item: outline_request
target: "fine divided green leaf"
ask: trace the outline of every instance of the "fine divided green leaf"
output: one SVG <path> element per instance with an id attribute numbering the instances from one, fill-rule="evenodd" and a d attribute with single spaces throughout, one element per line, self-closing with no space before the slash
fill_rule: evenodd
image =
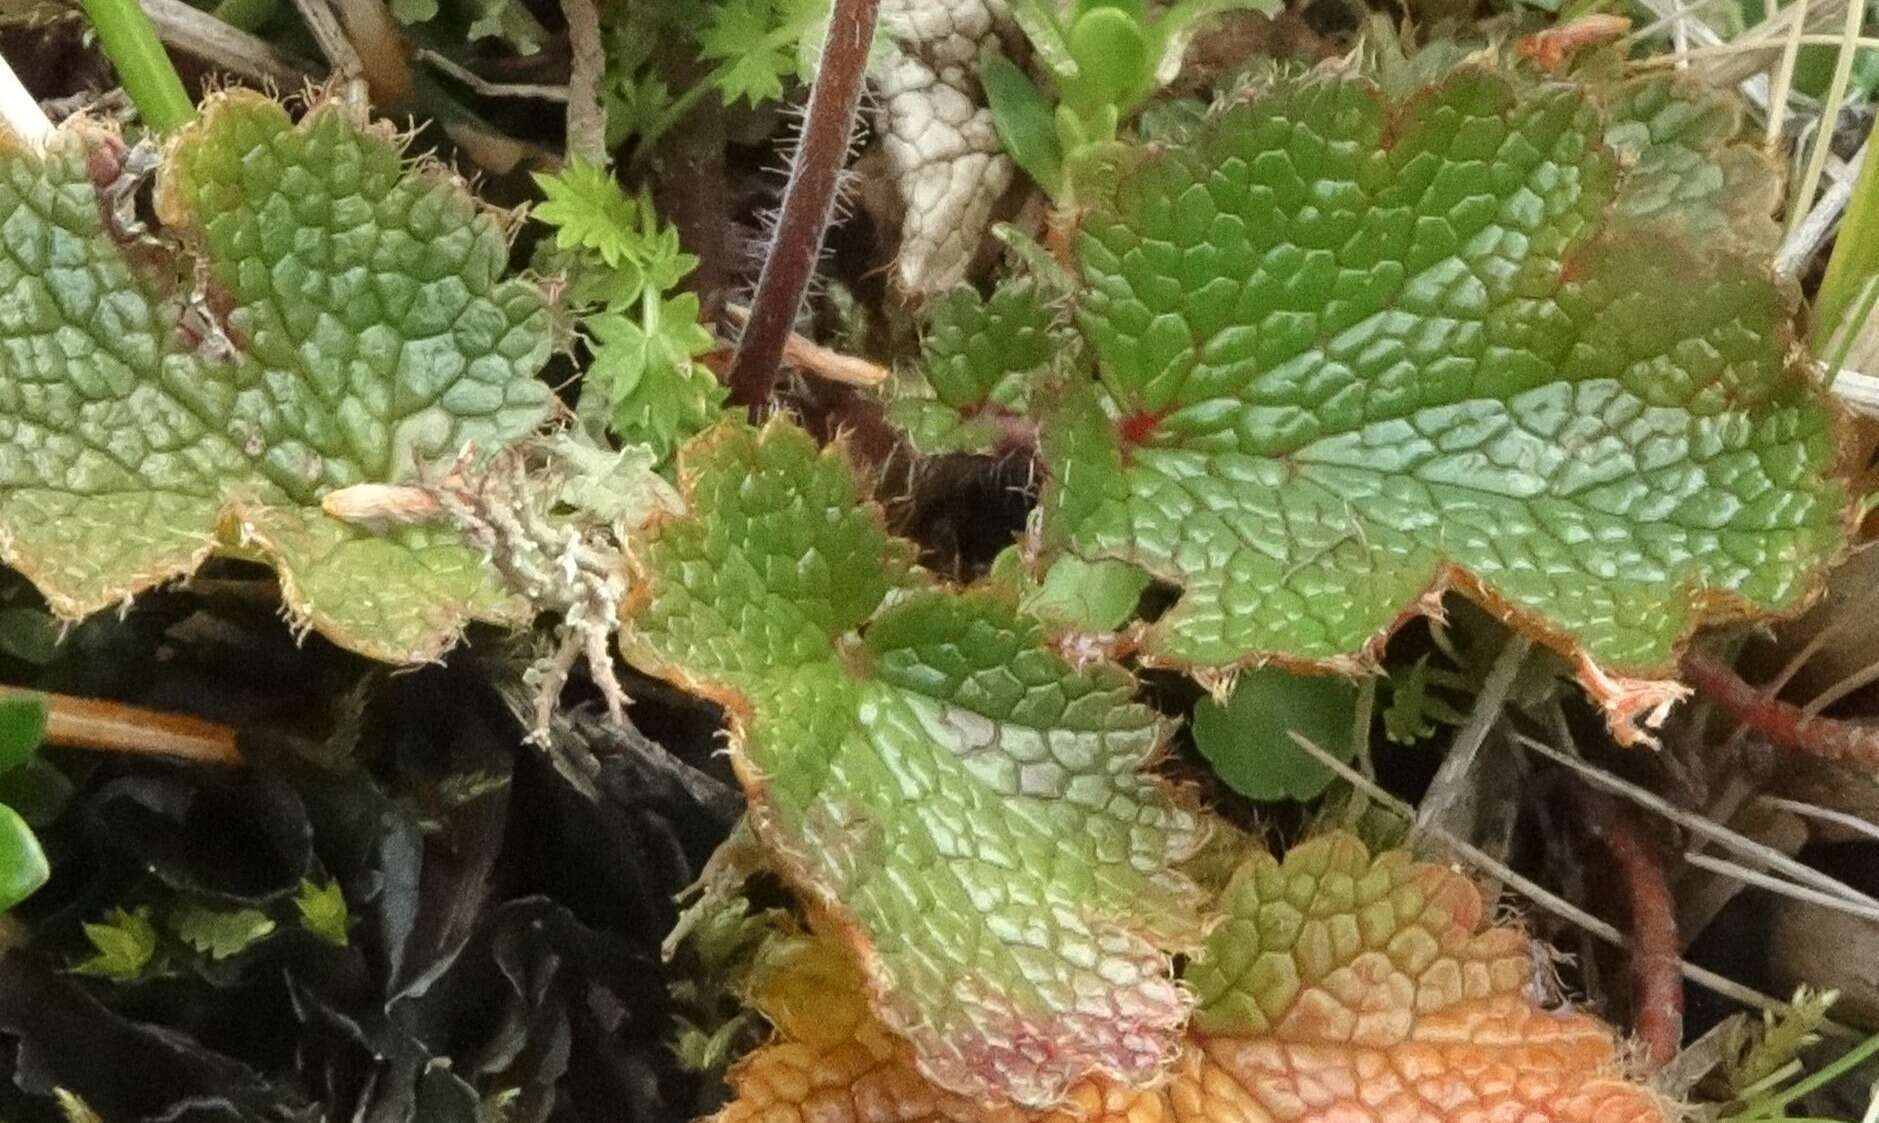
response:
<path id="1" fill-rule="evenodd" d="M 1151 1078 L 1172 1054 L 1189 998 L 1171 979 L 1166 949 L 1193 947 L 1201 933 L 1195 889 L 1171 869 L 1201 842 L 1202 825 L 1141 770 L 1165 737 L 1164 721 L 1131 700 L 1132 681 L 1111 665 L 1074 669 L 1048 647 L 1041 628 L 998 592 L 943 593 L 911 566 L 911 545 L 888 537 L 840 450 L 820 453 L 802 431 L 776 423 L 759 432 L 729 423 L 695 440 L 680 457 L 689 514 L 656 524 L 640 547 L 625 647 L 634 663 L 721 701 L 733 717 L 735 764 L 752 798 L 752 822 L 787 875 L 823 909 L 868 965 L 881 1018 L 909 1038 L 924 1070 L 941 1084 L 978 1096 L 1048 1104 L 1083 1074 L 1106 1071 L 1130 1082 Z"/>
<path id="2" fill-rule="evenodd" d="M 1220 113 L 1184 147 L 1126 152 L 1094 192 L 1077 250 L 1086 285 L 1080 320 L 1097 359 L 1099 385 L 1068 400 L 1047 422 L 1046 543 L 1085 557 L 1126 558 L 1182 589 L 1181 599 L 1145 633 L 1143 654 L 1162 664 L 1229 668 L 1265 658 L 1350 668 L 1435 590 L 1459 586 L 1570 654 L 1618 717 L 1639 701 L 1609 675 L 1667 675 L 1676 642 L 1705 616 L 1784 608 L 1806 594 L 1843 543 L 1847 497 L 1834 474 L 1836 419 L 1806 372 L 1790 363 L 1796 293 L 1773 280 L 1749 216 L 1732 225 L 1730 196 L 1753 186 L 1718 117 L 1659 99 L 1655 88 L 1621 88 L 1614 111 L 1581 87 L 1516 82 L 1486 69 L 1467 68 L 1393 103 L 1363 79 L 1328 75 L 1285 81 Z"/>
<path id="3" fill-rule="evenodd" d="M 170 146 L 158 180 L 157 210 L 182 251 L 173 255 L 118 230 L 90 169 L 107 166 L 114 141 L 81 124 L 62 129 L 42 157 L 10 146 L 0 157 L 0 309 L 0 557 L 32 578 L 60 614 L 78 617 L 189 571 L 213 551 L 274 563 L 291 612 L 332 639 L 369 655 L 398 661 L 435 657 L 470 618 L 513 619 L 518 608 L 449 528 L 419 525 L 373 536 L 321 514 L 321 497 L 353 483 L 401 483 L 450 462 L 468 442 L 488 451 L 533 430 L 545 415 L 549 391 L 534 377 L 552 346 L 545 299 L 533 285 L 503 278 L 508 250 L 503 226 L 440 168 L 409 169 L 389 128 L 362 125 L 336 103 L 316 107 L 295 127 L 280 106 L 254 94 L 220 95 Z"/>

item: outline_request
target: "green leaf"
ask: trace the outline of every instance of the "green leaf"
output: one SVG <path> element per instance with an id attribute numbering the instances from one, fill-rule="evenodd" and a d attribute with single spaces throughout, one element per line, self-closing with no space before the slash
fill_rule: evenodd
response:
<path id="1" fill-rule="evenodd" d="M 1057 197 L 1064 189 L 1063 156 L 1057 134 L 1053 107 L 1024 73 L 1004 55 L 995 54 L 986 56 L 980 66 L 980 80 L 995 127 L 1007 153 L 1047 194 Z"/>
<path id="2" fill-rule="evenodd" d="M 1053 1101 L 1079 1076 L 1097 1070 L 1140 1082 L 1164 1065 L 1186 1013 L 1187 995 L 1171 980 L 1165 948 L 1192 947 L 1201 934 L 1197 890 L 1171 869 L 1201 843 L 1202 826 L 1141 769 L 1165 739 L 1165 722 L 1133 701 L 1130 677 L 1108 664 L 1074 669 L 1047 647 L 1041 628 L 994 590 L 949 595 L 912 567 L 913 546 L 888 536 L 839 449 L 821 454 L 802 431 L 777 422 L 760 433 L 730 422 L 687 445 L 678 462 L 690 515 L 661 522 L 639 543 L 624 646 L 634 664 L 720 701 L 732 717 L 734 764 L 752 800 L 751 823 L 787 876 L 827 914 L 870 967 L 881 1017 L 908 1037 L 923 1069 L 948 1087 L 1035 1104 Z"/>
<path id="3" fill-rule="evenodd" d="M 1335 676 L 1308 676 L 1269 667 L 1242 671 L 1225 705 L 1204 698 L 1195 708 L 1192 726 L 1196 747 L 1234 791 L 1258 801 L 1309 800 L 1321 794 L 1335 776 L 1329 768 L 1299 747 L 1290 735 L 1297 734 L 1346 761 L 1354 756 L 1353 730 L 1359 691 L 1354 682 Z"/>
<path id="4" fill-rule="evenodd" d="M 423 23 L 435 18 L 440 12 L 439 0 L 391 0 L 389 7 L 394 18 L 401 24 L 407 26 Z"/>
<path id="5" fill-rule="evenodd" d="M 783 79 L 797 77 L 802 67 L 798 47 L 805 35 L 825 18 L 828 7 L 826 0 L 723 0 L 712 11 L 710 21 L 699 37 L 701 58 L 723 62 L 714 79 L 727 106 L 741 99 L 753 107 L 783 96 Z"/>
<path id="6" fill-rule="evenodd" d="M 489 451 L 535 429 L 545 415 L 549 390 L 535 378 L 552 345 L 547 306 L 535 285 L 503 278 L 508 243 L 502 224 L 440 167 L 407 168 L 390 126 L 362 126 L 339 103 L 316 105 L 296 127 L 279 105 L 246 91 L 218 95 L 170 145 L 155 196 L 171 242 L 189 249 L 167 259 L 144 243 L 129 253 L 105 219 L 111 208 L 86 175 L 92 124 L 64 127 L 43 156 L 0 152 L 0 221 L 14 250 L 0 266 L 0 426 L 0 557 L 32 579 L 60 615 L 77 618 L 192 570 L 212 552 L 273 562 L 291 614 L 345 646 L 374 657 L 407 662 L 436 657 L 470 619 L 517 620 L 521 613 L 480 557 L 446 528 L 417 526 L 376 536 L 325 516 L 319 505 L 331 491 L 364 482 L 403 483 L 451 463 L 468 442 Z"/>
<path id="7" fill-rule="evenodd" d="M 662 461 L 686 439 L 704 430 L 717 419 L 728 391 L 709 370 L 693 360 L 713 347 L 713 335 L 699 322 L 700 308 L 697 294 L 686 292 L 668 298 L 644 301 L 636 320 L 621 312 L 590 317 L 585 325 L 594 338 L 594 358 L 587 377 L 604 388 L 611 406 L 611 427 L 625 442 L 649 446 Z"/>
<path id="8" fill-rule="evenodd" d="M 1154 72 L 1157 63 L 1145 25 L 1135 14 L 1117 6 L 1096 6 L 1077 18 L 1069 28 L 1068 43 L 1079 64 L 1078 75 L 1060 82 L 1063 103 L 1088 120 L 1099 107 L 1111 107 L 1118 112 L 1126 112 L 1154 89 Z"/>
<path id="9" fill-rule="evenodd" d="M 66 1089 L 60 1088 L 54 1090 L 53 1094 L 66 1123 L 103 1123 L 102 1119 L 90 1108 L 80 1096 Z"/>
<path id="10" fill-rule="evenodd" d="M 1090 562 L 1068 555 L 1050 567 L 1041 580 L 1021 594 L 1020 608 L 1057 628 L 1085 632 L 1113 632 L 1120 628 L 1134 613 L 1151 580 L 1148 574 L 1131 564 L 1109 560 Z"/>
<path id="11" fill-rule="evenodd" d="M 147 907 L 139 907 L 133 910 L 113 909 L 102 922 L 83 924 L 83 932 L 95 951 L 94 956 L 73 966 L 74 973 L 104 978 L 117 982 L 136 981 L 153 963 L 157 952 L 158 935 Z"/>
<path id="12" fill-rule="evenodd" d="M 1058 79 L 1077 77 L 1079 66 L 1066 41 L 1056 5 L 1045 0 L 1017 0 L 1009 6 L 1013 20 L 1024 33 L 1036 58 Z M 982 79 L 989 88 L 990 83 L 982 73 Z M 989 56 L 984 62 L 989 65 L 992 60 Z"/>
<path id="13" fill-rule="evenodd" d="M 185 944 L 194 950 L 215 960 L 222 960 L 241 953 L 274 932 L 277 924 L 264 913 L 251 907 L 225 912 L 203 907 L 183 906 L 170 916 L 170 926 Z"/>
<path id="14" fill-rule="evenodd" d="M 1429 739 L 1441 725 L 1453 726 L 1463 724 L 1467 715 L 1431 691 L 1438 684 L 1464 690 L 1470 685 L 1464 676 L 1452 671 L 1432 670 L 1428 654 L 1423 654 L 1405 672 L 1390 672 L 1388 679 L 1390 696 L 1382 714 L 1387 737 L 1394 743 L 1408 745 Z"/>
<path id="15" fill-rule="evenodd" d="M 0 776 L 10 772 L 29 761 L 43 742 L 46 728 L 46 700 L 40 695 L 9 691 L 0 697 Z"/>
<path id="16" fill-rule="evenodd" d="M 471 6 L 476 15 L 468 27 L 468 39 L 497 38 L 509 44 L 519 55 L 533 55 L 539 50 L 547 31 L 525 5 L 517 0 L 476 0 Z"/>
<path id="17" fill-rule="evenodd" d="M 49 864 L 31 828 L 18 813 L 4 804 L 0 804 L 0 914 L 7 912 L 44 885 L 50 876 Z"/>
<path id="18" fill-rule="evenodd" d="M 347 948 L 349 941 L 350 914 L 341 887 L 337 881 L 330 881 L 323 886 L 303 878 L 295 895 L 294 903 L 304 927 L 335 947 Z"/>
<path id="19" fill-rule="evenodd" d="M 608 265 L 617 269 L 643 259 L 642 210 L 638 201 L 626 195 L 610 170 L 575 156 L 555 175 L 536 173 L 532 177 L 545 198 L 531 210 L 534 218 L 554 227 L 556 244 L 563 248 L 581 248 L 595 250 Z M 621 292 L 616 298 L 624 304 L 637 298 L 638 292 L 630 289 Z"/>
<path id="20" fill-rule="evenodd" d="M 1032 283 L 1023 281 L 1004 284 L 987 299 L 968 286 L 952 291 L 933 308 L 923 339 L 923 370 L 934 397 L 900 396 L 889 405 L 889 419 L 906 430 L 916 449 L 928 455 L 995 450 L 1005 439 L 1007 427 L 1031 411 L 1034 397 L 1052 371 L 1073 364 L 1076 344 L 1057 324 Z"/>
<path id="21" fill-rule="evenodd" d="M 1781 233 L 1773 217 L 1783 195 L 1783 180 L 1778 170 L 1758 147 L 1733 143 L 1742 133 L 1741 102 L 1704 82 L 1654 75 L 1617 84 L 1604 100 L 1608 122 L 1604 142 L 1629 165 L 1616 199 L 1624 214 L 1639 219 L 1669 219 L 1692 237 L 1729 236 L 1762 253 L 1772 253 Z"/>
<path id="22" fill-rule="evenodd" d="M 1143 654 L 1156 663 L 1225 669 L 1274 657 L 1346 668 L 1445 587 L 1466 590 L 1567 653 L 1618 723 L 1665 695 L 1609 675 L 1669 676 L 1675 644 L 1707 616 L 1778 610 L 1800 602 L 1844 543 L 1846 488 L 1833 474 L 1836 415 L 1792 354 L 1796 292 L 1771 280 L 1768 260 L 1739 243 L 1696 236 L 1714 217 L 1703 201 L 1640 215 L 1620 155 L 1601 142 L 1609 121 L 1591 92 L 1553 83 L 1528 88 L 1472 67 L 1397 104 L 1360 79 L 1327 75 L 1288 81 L 1227 109 L 1183 147 L 1123 153 L 1085 221 L 1078 249 L 1086 286 L 1080 317 L 1098 362 L 1099 387 L 1069 395 L 1046 423 L 1045 542 L 1084 557 L 1129 559 L 1183 592 L 1143 638 Z"/>

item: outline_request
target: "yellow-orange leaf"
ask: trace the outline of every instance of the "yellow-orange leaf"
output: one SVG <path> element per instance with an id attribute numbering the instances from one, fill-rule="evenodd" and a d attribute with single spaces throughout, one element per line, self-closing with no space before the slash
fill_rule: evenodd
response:
<path id="1" fill-rule="evenodd" d="M 853 967 L 832 943 L 804 943 L 782 958 L 760 985 L 757 999 L 777 1027 L 776 1038 L 733 1071 L 737 1098 L 716 1123 L 1665 1123 L 1666 1115 L 1651 1094 L 1621 1078 L 1613 1033 L 1593 1017 L 1537 1006 L 1530 940 L 1515 927 L 1483 927 L 1483 904 L 1474 886 L 1458 874 L 1390 851 L 1373 859 L 1358 840 L 1337 833 L 1296 846 L 1281 863 L 1265 856 L 1246 863 L 1224 894 L 1226 919 L 1188 975 L 1201 1000 L 1185 1049 L 1166 1082 L 1140 1091 L 1095 1079 L 1077 1085 L 1067 1103 L 1048 1113 L 985 1105 L 938 1089 L 920 1075 L 906 1044 L 871 1017 Z"/>

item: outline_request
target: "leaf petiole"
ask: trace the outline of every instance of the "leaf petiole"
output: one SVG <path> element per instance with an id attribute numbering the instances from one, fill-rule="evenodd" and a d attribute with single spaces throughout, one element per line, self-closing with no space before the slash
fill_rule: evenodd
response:
<path id="1" fill-rule="evenodd" d="M 163 46 L 150 19 L 135 0 L 82 0 L 85 11 L 95 30 L 101 47 L 114 66 L 125 90 L 137 108 L 148 128 L 157 133 L 169 133 L 194 119 L 197 112 Z"/>

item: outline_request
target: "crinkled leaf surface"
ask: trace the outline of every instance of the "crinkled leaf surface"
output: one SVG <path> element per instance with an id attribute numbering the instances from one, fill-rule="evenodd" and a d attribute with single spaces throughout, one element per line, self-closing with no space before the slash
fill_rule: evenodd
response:
<path id="1" fill-rule="evenodd" d="M 1535 1007 L 1531 950 L 1525 934 L 1511 927 L 1481 928 L 1484 907 L 1474 886 L 1457 874 L 1392 851 L 1374 859 L 1349 835 L 1330 835 L 1299 845 L 1281 862 L 1262 856 L 1243 867 L 1225 893 L 1227 919 L 1188 976 L 1202 997 L 1187 1044 L 1167 1083 L 1142 1091 L 1097 1078 L 1077 1085 L 1065 1110 L 1045 1113 L 982 1105 L 937 1089 L 915 1071 L 906 1046 L 869 1017 L 846 960 L 816 944 L 784 959 L 757 994 L 778 1035 L 732 1073 L 738 1098 L 717 1123 L 810 1119 L 825 1123 L 1458 1123 L 1506 1119 L 1534 1123 L 1665 1123 L 1665 1114 L 1648 1093 L 1620 1078 L 1612 1032 L 1591 1017 Z"/>
<path id="2" fill-rule="evenodd" d="M 1030 281 L 1002 285 L 987 299 L 971 288 L 957 288 L 936 305 L 928 320 L 923 341 L 922 369 L 934 396 L 899 396 L 889 404 L 889 415 L 923 454 L 991 451 L 999 446 L 1010 424 L 1021 422 L 1050 373 L 1070 366 L 1076 347 L 1075 337 L 1059 324 Z"/>
<path id="3" fill-rule="evenodd" d="M 1772 216 L 1781 198 L 1781 180 L 1760 150 L 1746 144 L 1732 144 L 1742 130 L 1740 102 L 1699 81 L 1653 76 L 1629 80 L 1617 85 L 1605 102 L 1607 121 L 1605 142 L 1629 164 L 1618 203 L 1629 218 L 1669 218 L 1691 235 L 1740 239 L 1750 249 L 1772 253 L 1780 231 Z"/>
<path id="4" fill-rule="evenodd" d="M 1831 475 L 1835 417 L 1790 355 L 1795 299 L 1728 212 L 1749 173 L 1713 117 L 1625 88 L 1609 113 L 1588 90 L 1469 68 L 1393 102 L 1363 79 L 1327 75 L 1284 81 L 1220 113 L 1186 145 L 1127 152 L 1095 196 L 1079 242 L 1083 327 L 1098 362 L 1098 390 L 1071 399 L 1047 425 L 1046 539 L 1081 556 L 1131 559 L 1184 592 L 1145 635 L 1144 654 L 1164 664 L 1222 667 L 1268 659 L 1348 667 L 1435 589 L 1458 585 L 1582 660 L 1582 674 L 1667 674 L 1674 644 L 1707 613 L 1778 609 L 1804 596 L 1844 538 L 1846 494 Z M 1628 161 L 1602 140 L 1622 132 Z"/>
<path id="5" fill-rule="evenodd" d="M 839 449 L 822 454 L 798 428 L 726 424 L 688 445 L 679 465 L 690 514 L 657 523 L 639 547 L 625 647 L 634 663 L 724 702 L 733 719 L 736 767 L 750 794 L 752 823 L 784 870 L 826 913 L 867 966 L 879 1017 L 907 1037 L 923 1071 L 940 1084 L 972 1095 L 1046 1104 L 1091 1071 L 1142 1081 L 1167 1063 L 1190 999 L 1172 980 L 1165 950 L 1198 943 L 1197 890 L 1170 869 L 1200 843 L 1201 824 L 1141 771 L 1167 732 L 1155 713 L 1131 701 L 1132 680 L 1111 666 L 1076 670 L 1048 648 L 1039 626 L 996 593 L 953 594 L 929 586 L 911 564 L 911 545 L 888 537 Z"/>
<path id="6" fill-rule="evenodd" d="M 110 209 L 87 169 L 109 142 L 82 124 L 63 129 L 43 157 L 7 148 L 0 169 L 0 555 L 31 578 L 60 613 L 77 617 L 193 569 L 211 551 L 231 551 L 273 562 L 292 612 L 338 642 L 382 659 L 434 657 L 470 617 L 506 618 L 516 611 L 477 556 L 441 527 L 413 527 L 378 538 L 324 516 L 319 497 L 351 483 L 408 481 L 424 466 L 449 462 L 468 441 L 488 450 L 532 430 L 544 416 L 548 390 L 533 377 L 551 348 L 546 304 L 534 285 L 503 279 L 508 250 L 502 226 L 441 168 L 408 169 L 388 128 L 361 125 L 336 103 L 314 108 L 297 127 L 278 105 L 251 93 L 219 96 L 170 146 L 158 182 L 158 210 L 179 250 L 129 239 L 104 217 Z"/>

